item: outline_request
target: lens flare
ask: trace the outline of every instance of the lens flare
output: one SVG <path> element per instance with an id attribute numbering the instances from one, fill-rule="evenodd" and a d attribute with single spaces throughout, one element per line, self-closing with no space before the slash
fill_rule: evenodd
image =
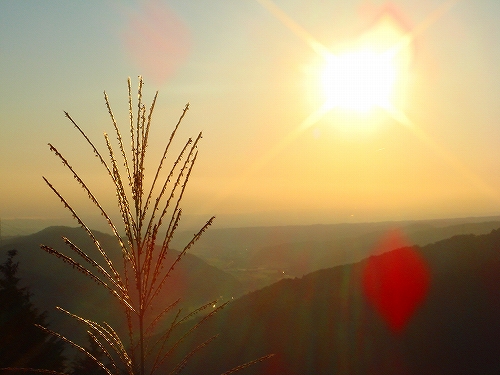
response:
<path id="1" fill-rule="evenodd" d="M 137 66 L 141 73 L 157 84 L 163 84 L 168 78 L 172 76 L 185 61 L 189 53 L 190 41 L 189 29 L 176 13 L 158 1 L 151 1 L 138 11 L 130 14 L 129 21 L 123 34 L 124 47 L 132 62 Z"/>
<path id="2" fill-rule="evenodd" d="M 428 264 L 418 252 L 411 246 L 407 245 L 407 242 L 399 231 L 392 231 L 385 236 L 374 251 L 375 255 L 368 259 L 362 275 L 362 283 L 364 295 L 379 313 L 394 333 L 401 333 L 409 321 L 426 298 L 430 285 L 430 270 Z"/>

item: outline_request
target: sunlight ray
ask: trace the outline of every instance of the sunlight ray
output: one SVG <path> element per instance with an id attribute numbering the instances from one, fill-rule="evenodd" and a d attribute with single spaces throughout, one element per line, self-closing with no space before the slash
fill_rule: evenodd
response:
<path id="1" fill-rule="evenodd" d="M 298 24 L 292 19 L 276 5 L 273 1 L 269 0 L 255 0 L 260 4 L 271 14 L 277 19 L 297 36 L 304 41 L 320 56 L 325 57 L 329 55 L 330 51 L 323 45 L 319 42 L 306 30 Z"/>
<path id="2" fill-rule="evenodd" d="M 500 203 L 500 193 L 463 164 L 461 161 L 448 151 L 414 123 L 402 112 L 396 110 L 390 113 L 393 118 L 408 129 L 423 143 L 430 148 L 444 161 L 457 172 L 475 186 L 476 189 L 492 199 L 497 203 Z"/>
<path id="3" fill-rule="evenodd" d="M 383 108 L 390 117 L 410 130 L 416 137 L 430 148 L 458 172 L 464 176 L 479 189 L 484 193 L 500 203 L 500 194 L 460 162 L 451 153 L 447 151 L 412 122 L 403 111 L 387 101 L 376 103 L 379 107 Z M 315 111 L 258 160 L 252 164 L 240 181 L 243 183 L 247 178 L 266 164 L 301 134 L 323 118 L 333 107 L 332 103 L 327 100 L 319 109 Z M 304 41 L 320 56 L 326 60 L 332 59 L 333 54 L 313 37 L 309 32 L 299 25 L 286 14 L 271 0 L 255 0 L 260 4 L 270 13 L 297 36 Z M 449 0 L 439 6 L 411 31 L 402 35 L 394 47 L 392 53 L 396 54 L 400 50 L 408 47 L 414 40 L 442 17 L 456 4 L 459 0 Z"/>
<path id="4" fill-rule="evenodd" d="M 323 118 L 330 110 L 326 102 L 321 108 L 311 114 L 301 122 L 301 124 L 290 132 L 259 158 L 249 165 L 239 176 L 234 178 L 231 183 L 226 184 L 224 188 L 220 188 L 216 197 L 209 202 L 203 208 L 204 210 L 216 208 L 219 203 L 225 199 L 234 195 L 234 193 L 243 188 L 255 175 L 258 172 L 267 165 L 303 133 Z"/>
<path id="5" fill-rule="evenodd" d="M 459 0 L 450 0 L 443 3 L 439 6 L 433 11 L 421 22 L 412 30 L 411 35 L 412 39 L 421 34 L 446 14 Z"/>
<path id="6" fill-rule="evenodd" d="M 271 0 L 255 0 L 271 14 L 297 36 L 304 41 L 320 56 L 327 61 L 332 59 L 334 56 L 329 49 L 316 40 L 311 34 L 291 18 Z M 415 38 L 426 30 L 454 6 L 459 0 L 450 0 L 443 3 L 432 12 L 419 24 L 410 32 L 401 36 L 399 42 L 395 44 L 393 51 L 395 53 L 409 46 Z M 299 126 L 300 132 L 304 131 L 303 127 L 307 125 L 311 127 L 315 123 L 309 120 L 316 118 L 317 121 L 326 114 L 325 109 L 333 109 L 332 103 L 325 103 L 303 122 Z M 406 115 L 399 109 L 384 101 L 385 102 L 378 103 L 380 107 L 386 110 L 388 114 L 398 122 L 402 119 L 402 124 L 405 124 Z"/>

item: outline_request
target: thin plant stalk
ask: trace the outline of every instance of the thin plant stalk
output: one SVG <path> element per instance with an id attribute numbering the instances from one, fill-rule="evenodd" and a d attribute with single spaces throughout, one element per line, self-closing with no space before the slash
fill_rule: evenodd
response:
<path id="1" fill-rule="evenodd" d="M 118 301 L 124 312 L 127 323 L 129 344 L 125 346 L 114 330 L 109 325 L 96 323 L 60 308 L 64 312 L 74 319 L 86 325 L 92 338 L 111 360 L 109 367 L 98 363 L 109 374 L 117 371 L 117 360 L 121 362 L 129 375 L 153 373 L 160 368 L 153 364 L 150 369 L 146 362 L 147 348 L 158 324 L 178 302 L 168 305 L 156 316 L 150 317 L 149 311 L 166 285 L 166 280 L 175 265 L 200 236 L 213 222 L 214 216 L 196 233 L 172 264 L 166 264 L 170 241 L 179 225 L 182 199 L 196 160 L 198 143 L 202 136 L 201 132 L 193 143 L 190 138 L 177 156 L 160 189 L 156 189 L 177 131 L 189 108 L 187 104 L 171 134 L 157 165 L 151 184 L 146 187 L 145 165 L 152 120 L 158 92 L 147 110 L 143 102 L 143 80 L 140 76 L 137 91 L 137 110 L 134 116 L 131 80 L 128 80 L 128 95 L 130 147 L 128 151 L 111 107 L 110 100 L 104 91 L 104 99 L 115 133 L 119 151 L 117 154 L 108 135 L 103 133 L 108 155 L 108 161 L 72 117 L 65 111 L 66 116 L 83 137 L 105 170 L 116 193 L 118 209 L 121 216 L 121 226 L 126 239 L 121 238 L 118 228 L 85 182 L 55 146 L 49 143 L 49 148 L 70 172 L 93 204 L 105 219 L 122 250 L 123 268 L 120 272 L 109 255 L 71 205 L 45 176 L 46 183 L 90 237 L 99 252 L 101 259 L 93 258 L 67 238 L 63 239 L 72 255 L 65 254 L 45 245 L 40 246 L 43 250 L 57 257 L 108 290 Z M 177 347 L 179 343 L 173 343 L 171 347 L 160 346 L 155 358 L 163 358 Z M 53 333 L 77 348 L 82 347 L 58 333 Z M 166 234 L 162 242 L 158 244 L 158 234 L 163 229 Z M 178 372 L 185 364 L 186 358 L 173 369 Z M 201 343 L 200 348 L 209 343 Z"/>
<path id="2" fill-rule="evenodd" d="M 84 348 L 61 334 L 43 327 L 39 328 L 66 342 L 74 348 L 84 353 L 109 375 L 120 374 L 124 371 L 129 375 L 153 375 L 159 371 L 161 366 L 198 327 L 226 305 L 219 305 L 186 332 L 178 334 L 174 340 L 172 332 L 179 329 L 187 319 L 217 303 L 213 301 L 183 316 L 179 308 L 168 329 L 160 334 L 154 329 L 177 307 L 179 299 L 165 306 L 155 315 L 151 313 L 153 304 L 157 304 L 162 290 L 168 286 L 167 280 L 181 259 L 213 222 L 216 217 L 210 217 L 207 221 L 171 262 L 167 263 L 170 243 L 180 223 L 182 212 L 181 203 L 198 155 L 198 145 L 202 137 L 202 132 L 193 140 L 189 138 L 179 153 L 173 156 L 172 166 L 165 172 L 165 161 L 170 154 L 175 136 L 189 108 L 189 102 L 184 108 L 169 138 L 149 186 L 146 186 L 145 165 L 154 110 L 157 99 L 157 91 L 148 111 L 143 101 L 143 79 L 139 77 L 137 93 L 137 111 L 134 116 L 131 80 L 127 81 L 128 95 L 129 150 L 124 146 L 128 143 L 122 136 L 108 97 L 104 91 L 104 101 L 112 123 L 119 149 L 117 154 L 108 134 L 104 133 L 108 161 L 73 118 L 65 111 L 65 115 L 85 140 L 103 168 L 116 194 L 116 200 L 121 219 L 120 225 L 116 225 L 83 179 L 55 146 L 49 143 L 49 148 L 72 175 L 91 203 L 103 216 L 119 246 L 123 265 L 121 269 L 116 266 L 112 256 L 101 245 L 94 234 L 73 207 L 47 178 L 43 177 L 44 181 L 91 239 L 98 252 L 98 257 L 92 257 L 66 237 L 62 237 L 68 252 L 64 253 L 42 244 L 41 249 L 61 260 L 110 292 L 123 312 L 127 327 L 128 344 L 124 343 L 113 327 L 105 322 L 99 323 L 57 307 L 62 312 L 79 324 L 84 326 L 88 334 L 103 352 L 109 363 L 101 362 Z M 172 374 L 179 373 L 186 365 L 189 358 L 214 340 L 215 335 L 202 342 L 183 357 L 171 370 Z M 59 375 L 64 374 L 48 370 L 10 368 L 5 370 L 21 372 L 34 372 Z M 230 373 L 262 360 L 267 356 L 233 369 Z M 159 241 L 160 231 L 165 231 L 164 239 Z M 123 239 L 120 230 L 125 234 Z"/>

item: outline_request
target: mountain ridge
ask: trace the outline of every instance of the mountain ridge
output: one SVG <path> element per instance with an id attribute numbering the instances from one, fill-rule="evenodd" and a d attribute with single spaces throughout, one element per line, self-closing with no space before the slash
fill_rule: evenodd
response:
<path id="1" fill-rule="evenodd" d="M 16 249 L 18 254 L 15 260 L 19 262 L 19 276 L 22 284 L 30 288 L 33 303 L 43 311 L 48 311 L 51 324 L 57 332 L 75 334 L 75 322 L 55 310 L 55 306 L 60 306 L 73 313 L 99 322 L 106 321 L 116 327 L 122 327 L 125 321 L 118 318 L 121 314 L 119 305 L 109 292 L 56 257 L 40 249 L 41 243 L 71 256 L 75 260 L 80 261 L 79 257 L 62 241 L 61 237 L 65 236 L 89 255 L 104 264 L 101 256 L 86 232 L 79 227 L 51 226 L 30 235 L 18 237 L 5 242 L 0 248 L 0 263 L 6 256 L 8 250 Z M 182 299 L 178 306 L 190 311 L 212 300 L 227 300 L 240 295 L 244 292 L 240 282 L 230 275 L 206 263 L 201 259 L 191 254 L 186 254 L 176 267 L 160 295 L 165 307 L 179 298 Z M 122 266 L 121 249 L 113 236 L 97 231 L 92 232 L 118 268 Z M 167 264 L 173 262 L 179 252 L 171 249 L 167 256 Z M 82 264 L 87 264 L 82 260 Z"/>
<path id="2" fill-rule="evenodd" d="M 389 231 L 397 229 L 405 236 L 408 243 L 422 246 L 460 234 L 484 234 L 500 227 L 499 217 L 492 217 L 482 222 L 480 218 L 447 219 L 414 221 L 345 224 L 326 224 L 295 226 L 228 228 L 208 230 L 201 239 L 192 253 L 202 258 L 208 263 L 233 275 L 247 285 L 247 290 L 257 289 L 275 282 L 284 277 L 298 277 L 321 268 L 356 262 L 368 257 L 381 238 Z M 180 238 L 185 235 L 181 233 Z"/>
<path id="3" fill-rule="evenodd" d="M 500 310 L 500 230 L 494 230 L 487 235 L 459 235 L 421 247 L 412 247 L 425 261 L 429 268 L 430 287 L 423 302 L 410 318 L 402 332 L 393 332 L 387 321 L 366 297 L 362 281 L 368 263 L 374 259 L 390 256 L 395 250 L 372 256 L 357 263 L 319 270 L 299 278 L 286 279 L 245 295 L 230 304 L 202 328 L 187 346 L 216 333 L 221 334 L 216 341 L 186 367 L 186 373 L 220 373 L 234 366 L 270 353 L 277 354 L 273 358 L 246 370 L 242 374 L 375 374 L 491 374 L 500 372 L 500 358 L 497 354 L 500 350 L 500 320 L 497 315 Z"/>

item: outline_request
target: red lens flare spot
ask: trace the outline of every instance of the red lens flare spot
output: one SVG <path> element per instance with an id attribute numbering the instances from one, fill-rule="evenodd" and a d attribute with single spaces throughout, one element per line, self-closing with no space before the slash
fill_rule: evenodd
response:
<path id="1" fill-rule="evenodd" d="M 277 353 L 270 358 L 262 362 L 263 364 L 260 374 L 264 375 L 268 375 L 283 374 L 290 372 L 283 355 L 281 353 Z"/>
<path id="2" fill-rule="evenodd" d="M 141 11 L 131 14 L 127 26 L 123 35 L 125 48 L 132 61 L 140 70 L 140 74 L 148 77 L 156 83 L 161 85 L 179 68 L 186 59 L 189 52 L 190 42 L 189 30 L 183 21 L 171 10 L 163 4 L 157 1 L 152 1 L 147 3 Z"/>
<path id="3" fill-rule="evenodd" d="M 417 253 L 413 247 L 407 245 L 399 231 L 393 231 L 384 238 L 374 252 L 379 255 L 372 256 L 368 259 L 362 275 L 362 284 L 364 293 L 367 299 L 382 316 L 392 331 L 396 333 L 401 333 L 416 310 L 425 299 L 430 285 L 430 273 L 426 261 Z"/>
<path id="4" fill-rule="evenodd" d="M 382 19 L 387 18 L 392 19 L 397 26 L 405 33 L 410 33 L 415 26 L 410 20 L 409 16 L 404 13 L 401 9 L 394 4 L 390 3 L 381 4 L 381 6 L 369 3 L 363 3 L 358 7 L 359 14 L 365 25 L 365 28 L 368 29 L 372 27 Z"/>

